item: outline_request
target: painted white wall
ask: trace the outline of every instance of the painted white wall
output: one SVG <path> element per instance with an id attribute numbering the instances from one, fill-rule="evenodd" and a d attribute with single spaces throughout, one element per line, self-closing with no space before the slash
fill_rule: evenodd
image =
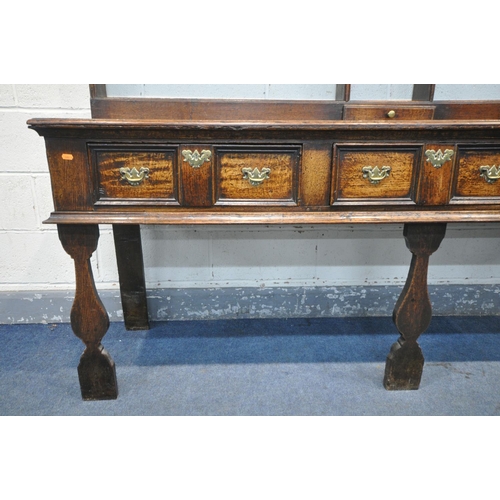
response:
<path id="1" fill-rule="evenodd" d="M 107 92 L 109 96 L 134 97 L 218 98 L 277 99 L 292 99 L 307 100 L 311 99 L 328 100 L 335 100 L 336 84 L 296 84 L 292 85 L 276 84 L 199 84 L 107 84 Z M 434 100 L 461 100 L 500 99 L 500 84 L 436 84 Z M 413 84 L 351 84 L 351 100 L 412 100 Z"/>
<path id="2" fill-rule="evenodd" d="M 402 237 L 402 225 L 386 226 L 290 227 L 196 228 L 152 226 L 142 228 L 147 286 L 151 288 L 307 286 L 363 285 L 401 283 L 406 279 L 410 256 Z M 71 260 L 61 247 L 55 227 L 41 224 L 53 209 L 48 170 L 43 139 L 25 125 L 31 117 L 90 117 L 88 84 L 58 85 L 0 84 L 0 252 L 0 291 L 73 290 L 74 274 Z M 500 224 L 489 225 L 450 225 L 441 249 L 431 258 L 430 284 L 500 284 L 500 262 L 498 249 Z M 334 99 L 335 85 L 278 85 L 206 86 L 194 87 L 190 85 L 150 86 L 140 84 L 134 89 L 148 96 L 165 95 L 206 97 Z M 110 226 L 101 226 L 101 238 L 98 250 L 92 259 L 97 286 L 102 289 L 117 288 L 117 273 Z M 360 85 L 352 87 L 358 98 L 403 98 L 409 87 L 404 85 L 380 85 L 369 87 Z M 474 98 L 500 99 L 500 85 L 481 86 L 472 93 Z M 457 94 L 471 96 L 471 90 L 457 85 Z M 444 86 L 443 94 L 452 99 L 454 86 Z"/>

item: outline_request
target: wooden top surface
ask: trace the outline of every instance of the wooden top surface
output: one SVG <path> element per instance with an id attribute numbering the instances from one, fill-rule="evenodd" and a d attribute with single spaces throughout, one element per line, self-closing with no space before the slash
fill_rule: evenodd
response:
<path id="1" fill-rule="evenodd" d="M 34 118 L 27 121 L 28 127 L 36 130 L 63 129 L 134 129 L 222 129 L 292 130 L 367 130 L 371 129 L 386 130 L 455 130 L 459 129 L 470 130 L 488 130 L 500 128 L 500 120 L 429 120 L 407 121 L 364 121 L 330 120 L 252 120 L 245 121 L 235 120 L 202 120 L 198 121 L 188 120 L 156 120 L 100 119 L 48 118 Z"/>

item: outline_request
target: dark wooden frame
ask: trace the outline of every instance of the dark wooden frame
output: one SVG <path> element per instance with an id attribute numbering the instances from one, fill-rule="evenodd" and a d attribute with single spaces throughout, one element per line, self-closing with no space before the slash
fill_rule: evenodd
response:
<path id="1" fill-rule="evenodd" d="M 306 101 L 235 99 L 187 99 L 165 98 L 135 98 L 107 97 L 105 84 L 90 84 L 90 100 L 92 117 L 100 119 L 136 119 L 209 120 L 343 120 L 345 108 L 376 106 L 389 110 L 400 107 L 421 108 L 430 106 L 434 109 L 433 120 L 500 120 L 500 100 L 454 101 L 434 101 L 435 84 L 418 84 L 414 85 L 411 101 L 350 101 L 350 84 L 337 85 L 336 100 L 328 101 Z"/>

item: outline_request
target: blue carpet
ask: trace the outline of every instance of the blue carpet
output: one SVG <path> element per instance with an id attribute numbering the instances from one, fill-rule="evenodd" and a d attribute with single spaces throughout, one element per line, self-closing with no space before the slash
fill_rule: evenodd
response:
<path id="1" fill-rule="evenodd" d="M 118 401 L 81 402 L 76 369 L 84 346 L 73 334 L 68 324 L 46 325 L 0 325 L 0 415 L 500 415 L 500 317 L 436 317 L 420 340 L 426 361 L 421 387 L 418 391 L 389 392 L 382 388 L 385 359 L 398 334 L 390 318 L 334 318 L 322 319 L 190 321 L 153 323 L 150 331 L 126 332 L 122 323 L 112 323 L 103 344 L 116 362 L 119 391 Z"/>

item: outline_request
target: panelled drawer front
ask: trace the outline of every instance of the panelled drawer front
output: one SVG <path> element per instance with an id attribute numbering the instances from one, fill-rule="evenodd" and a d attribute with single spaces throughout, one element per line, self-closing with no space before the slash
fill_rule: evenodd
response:
<path id="1" fill-rule="evenodd" d="M 469 147 L 465 146 L 458 148 L 458 160 L 454 182 L 452 202 L 470 202 L 475 203 L 488 200 L 493 198 L 497 203 L 500 196 L 500 148 L 496 147 Z"/>
<path id="2" fill-rule="evenodd" d="M 334 169 L 331 204 L 342 203 L 350 204 L 357 203 L 383 204 L 392 203 L 413 203 L 416 172 L 420 154 L 420 148 L 415 147 L 381 146 L 372 146 L 337 145 L 334 152 Z"/>
<path id="3" fill-rule="evenodd" d="M 182 206 L 191 207 L 209 207 L 213 205 L 213 188 L 214 170 L 213 149 L 211 145 L 207 144 L 182 144 L 179 153 L 180 177 L 180 199 Z"/>
<path id="4" fill-rule="evenodd" d="M 297 146 L 291 147 L 220 147 L 216 148 L 216 205 L 297 205 L 298 173 L 300 164 L 301 148 Z"/>
<path id="5" fill-rule="evenodd" d="M 91 155 L 97 177 L 99 197 L 98 204 L 112 204 L 135 201 L 150 204 L 158 203 L 177 204 L 176 159 L 176 148 L 144 147 L 111 147 L 91 147 Z"/>
<path id="6" fill-rule="evenodd" d="M 418 190 L 416 198 L 417 203 L 421 205 L 436 206 L 448 205 L 450 199 L 452 179 L 456 157 L 456 148 L 455 144 L 449 143 L 426 143 L 423 148 L 423 152 L 419 177 Z"/>
<path id="7" fill-rule="evenodd" d="M 411 105 L 406 106 L 395 103 L 392 107 L 390 104 L 378 105 L 351 105 L 349 104 L 344 107 L 344 120 L 363 120 L 429 120 L 433 118 L 435 106 Z"/>

